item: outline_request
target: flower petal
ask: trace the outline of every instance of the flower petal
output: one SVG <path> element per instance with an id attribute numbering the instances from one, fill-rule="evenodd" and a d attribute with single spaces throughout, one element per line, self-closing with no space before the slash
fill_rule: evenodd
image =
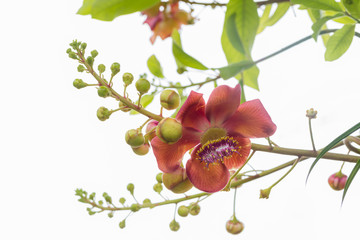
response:
<path id="1" fill-rule="evenodd" d="M 219 191 L 223 189 L 227 184 L 230 177 L 230 173 L 224 164 L 220 163 L 216 164 L 210 164 L 207 168 L 205 163 L 200 161 L 196 159 L 190 159 L 186 165 L 186 172 L 189 179 L 194 186 L 200 190 L 211 193 Z"/>
<path id="2" fill-rule="evenodd" d="M 157 160 L 158 168 L 162 171 L 167 173 L 175 171 L 179 166 L 184 155 L 188 150 L 192 148 L 200 142 L 200 133 L 183 127 L 183 135 L 181 139 L 177 142 L 173 144 L 169 144 L 162 142 L 158 137 L 152 138 L 151 145 L 153 149 L 153 152 Z"/>
<path id="3" fill-rule="evenodd" d="M 267 137 L 273 135 L 276 130 L 276 125 L 272 122 L 271 118 L 263 106 L 259 99 L 248 101 L 240 105 L 237 110 L 222 126 L 227 129 L 229 136 L 239 136 L 247 138 L 256 138 Z"/>
<path id="4" fill-rule="evenodd" d="M 176 119 L 182 123 L 183 127 L 192 128 L 201 131 L 203 131 L 208 128 L 210 123 L 208 121 L 205 115 L 205 102 L 202 96 L 204 96 L 202 94 L 192 91 L 191 92 L 187 99 L 179 111 L 176 116 Z"/>
<path id="5" fill-rule="evenodd" d="M 239 83 L 234 89 L 228 86 L 224 85 L 218 87 L 213 90 L 206 105 L 206 115 L 210 122 L 212 126 L 219 126 L 225 121 L 232 115 L 233 115 L 236 110 L 239 106 L 240 102 L 240 97 L 241 91 Z"/>
<path id="6" fill-rule="evenodd" d="M 248 138 L 234 137 L 234 139 L 238 142 L 237 146 L 241 147 L 240 148 L 237 152 L 234 152 L 232 156 L 228 158 L 225 158 L 224 161 L 225 166 L 229 169 L 237 169 L 244 165 L 244 164 L 246 161 L 251 149 L 251 143 L 249 139 Z"/>

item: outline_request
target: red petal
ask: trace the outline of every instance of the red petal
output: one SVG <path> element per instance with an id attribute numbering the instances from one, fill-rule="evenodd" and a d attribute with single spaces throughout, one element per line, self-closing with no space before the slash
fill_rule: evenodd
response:
<path id="1" fill-rule="evenodd" d="M 221 126 L 223 122 L 227 120 L 230 116 L 234 114 L 240 103 L 240 97 L 241 91 L 239 83 L 234 89 L 228 86 L 224 85 L 218 87 L 213 90 L 206 105 L 206 116 L 210 121 L 212 126 Z"/>
<path id="2" fill-rule="evenodd" d="M 222 126 L 226 128 L 229 136 L 239 136 L 247 138 L 256 138 L 267 137 L 273 135 L 276 130 L 276 125 L 272 122 L 271 118 L 263 106 L 259 99 L 255 99 L 257 100 L 248 101 L 240 105 L 236 112 L 225 122 Z"/>
<path id="3" fill-rule="evenodd" d="M 157 160 L 158 166 L 159 169 L 164 172 L 173 172 L 178 168 L 181 163 L 183 157 L 186 152 L 187 151 L 192 148 L 200 142 L 200 135 L 198 132 L 190 130 L 183 128 L 183 135 L 181 139 L 177 142 L 173 144 L 169 144 L 162 142 L 158 137 L 152 138 L 151 145 L 153 149 L 153 152 Z"/>
<path id="4" fill-rule="evenodd" d="M 209 127 L 209 123 L 205 115 L 205 102 L 202 96 L 202 94 L 192 91 L 191 92 L 187 99 L 177 114 L 176 119 L 182 123 L 183 127 L 192 128 L 201 131 L 203 131 Z"/>
<path id="5" fill-rule="evenodd" d="M 251 149 L 251 143 L 249 139 L 247 138 L 234 137 L 235 140 L 239 142 L 240 143 L 236 146 L 240 146 L 240 149 L 236 152 L 234 152 L 232 156 L 229 158 L 225 158 L 224 161 L 225 166 L 229 169 L 237 169 L 244 165 L 244 164 L 246 161 Z"/>
<path id="6" fill-rule="evenodd" d="M 186 165 L 186 172 L 189 179 L 194 186 L 200 190 L 211 193 L 219 191 L 223 189 L 227 184 L 230 177 L 230 173 L 224 164 L 220 163 L 216 164 L 210 164 L 207 168 L 205 163 L 200 161 L 196 159 L 190 159 Z"/>

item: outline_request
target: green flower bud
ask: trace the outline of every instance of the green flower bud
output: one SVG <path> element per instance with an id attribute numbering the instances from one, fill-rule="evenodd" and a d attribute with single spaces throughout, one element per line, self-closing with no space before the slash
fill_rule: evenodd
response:
<path id="1" fill-rule="evenodd" d="M 84 50 L 86 49 L 87 45 L 85 42 L 81 44 L 81 49 Z"/>
<path id="2" fill-rule="evenodd" d="M 123 103 L 124 102 L 119 101 L 119 108 L 121 108 L 121 111 L 126 112 L 128 112 L 132 109 Z"/>
<path id="3" fill-rule="evenodd" d="M 175 193 L 184 193 L 191 189 L 193 185 L 187 177 L 186 172 L 184 168 L 179 167 L 176 171 L 169 173 L 163 173 L 162 178 L 163 183 L 167 189 L 168 189 Z"/>
<path id="4" fill-rule="evenodd" d="M 127 189 L 131 194 L 132 196 L 134 193 L 134 184 L 130 183 L 127 185 Z"/>
<path id="5" fill-rule="evenodd" d="M 82 65 L 78 65 L 77 70 L 79 71 L 77 72 L 81 72 L 85 71 L 86 68 Z"/>
<path id="6" fill-rule="evenodd" d="M 72 50 L 71 47 L 70 49 L 69 47 L 66 51 L 67 55 L 68 54 L 73 51 Z"/>
<path id="7" fill-rule="evenodd" d="M 95 59 L 91 56 L 88 56 L 86 60 L 86 64 L 87 63 L 91 66 L 93 66 L 94 60 Z"/>
<path id="8" fill-rule="evenodd" d="M 156 180 L 158 183 L 162 183 L 163 182 L 162 179 L 163 173 L 158 173 L 156 176 Z"/>
<path id="9" fill-rule="evenodd" d="M 126 199 L 122 197 L 119 199 L 119 201 L 123 206 L 126 201 Z"/>
<path id="10" fill-rule="evenodd" d="M 147 198 L 143 200 L 143 205 L 147 205 L 151 204 L 151 200 Z"/>
<path id="11" fill-rule="evenodd" d="M 179 67 L 177 70 L 178 75 L 179 74 L 182 74 L 187 70 L 183 67 Z"/>
<path id="12" fill-rule="evenodd" d="M 125 219 L 119 223 L 119 227 L 122 229 L 125 228 L 126 224 L 125 223 Z"/>
<path id="13" fill-rule="evenodd" d="M 179 106 L 180 102 L 180 97 L 178 93 L 176 91 L 167 89 L 167 90 L 162 91 L 161 95 L 160 96 L 160 100 L 161 106 L 168 110 L 176 109 Z"/>
<path id="14" fill-rule="evenodd" d="M 125 86 L 128 86 L 133 82 L 134 78 L 132 74 L 130 73 L 124 73 L 123 76 L 123 81 Z"/>
<path id="15" fill-rule="evenodd" d="M 183 205 L 179 207 L 178 210 L 178 215 L 182 217 L 184 217 L 188 216 L 189 212 L 189 208 Z"/>
<path id="16" fill-rule="evenodd" d="M 108 215 L 109 218 L 112 218 L 114 216 L 113 212 L 109 212 Z"/>
<path id="17" fill-rule="evenodd" d="M 148 143 L 144 143 L 144 144 L 140 146 L 135 148 L 136 147 L 132 147 L 133 152 L 138 155 L 142 156 L 147 154 L 149 151 L 150 145 Z"/>
<path id="18" fill-rule="evenodd" d="M 261 189 L 260 192 L 260 199 L 268 199 L 271 191 L 271 188 L 266 188 L 268 189 Z"/>
<path id="19" fill-rule="evenodd" d="M 90 194 L 89 197 L 90 200 L 94 200 L 96 193 L 94 192 Z"/>
<path id="20" fill-rule="evenodd" d="M 97 50 L 93 50 L 92 52 L 91 50 L 91 55 L 94 59 L 98 54 L 98 51 Z"/>
<path id="21" fill-rule="evenodd" d="M 109 118 L 111 114 L 111 113 L 108 109 L 104 107 L 100 107 L 97 111 L 97 116 L 99 120 L 104 121 L 108 119 L 109 119 Z"/>
<path id="22" fill-rule="evenodd" d="M 156 135 L 156 126 L 157 126 L 159 122 L 155 120 L 151 120 L 147 125 L 147 126 L 145 131 L 148 137 L 148 140 L 151 141 Z"/>
<path id="23" fill-rule="evenodd" d="M 171 221 L 169 225 L 169 226 L 172 231 L 178 231 L 180 227 L 180 224 L 179 223 L 175 221 L 175 219 Z"/>
<path id="24" fill-rule="evenodd" d="M 227 221 L 226 225 L 226 229 L 229 233 L 234 234 L 238 234 L 242 232 L 244 228 L 244 227 L 243 223 L 239 221 L 235 218 L 234 219 Z"/>
<path id="25" fill-rule="evenodd" d="M 160 194 L 163 189 L 163 187 L 161 183 L 156 183 L 155 185 L 154 183 L 153 189 L 154 191 Z"/>
<path id="26" fill-rule="evenodd" d="M 120 72 L 120 64 L 116 62 L 114 62 L 111 66 L 110 68 L 112 73 L 112 76 L 114 76 L 118 73 Z"/>
<path id="27" fill-rule="evenodd" d="M 88 86 L 88 84 L 82 81 L 84 80 L 81 79 L 75 79 L 73 82 L 73 86 L 78 89 L 84 88 L 84 87 Z"/>
<path id="28" fill-rule="evenodd" d="M 78 59 L 78 58 L 75 52 L 70 52 L 69 51 L 68 56 L 73 59 Z"/>
<path id="29" fill-rule="evenodd" d="M 130 209 L 132 212 L 136 212 L 140 210 L 140 208 L 139 204 L 134 203 L 134 205 L 133 203 L 130 207 Z"/>
<path id="30" fill-rule="evenodd" d="M 196 203 L 191 203 L 189 207 L 189 213 L 194 216 L 198 215 L 200 212 L 200 206 Z"/>
<path id="31" fill-rule="evenodd" d="M 143 78 L 140 78 L 140 79 L 136 81 L 135 85 L 137 90 L 140 94 L 144 94 L 148 92 L 150 88 L 150 82 L 147 80 Z"/>
<path id="32" fill-rule="evenodd" d="M 127 143 L 128 144 L 133 147 L 139 147 L 144 144 L 145 140 L 143 135 L 139 130 L 135 129 L 130 129 L 132 130 L 128 130 L 125 135 L 125 140 Z"/>
<path id="33" fill-rule="evenodd" d="M 98 91 L 97 91 L 99 96 L 105 98 L 109 96 L 110 96 L 111 93 L 108 87 L 104 86 L 100 86 L 98 89 Z"/>
<path id="34" fill-rule="evenodd" d="M 102 206 L 103 205 L 103 201 L 101 199 L 100 201 L 99 199 L 98 204 Z"/>
<path id="35" fill-rule="evenodd" d="M 106 67 L 105 66 L 104 64 L 99 64 L 98 66 L 98 70 L 100 74 L 104 72 L 105 72 Z"/>
<path id="36" fill-rule="evenodd" d="M 156 134 L 159 138 L 161 140 L 166 143 L 171 144 L 176 143 L 182 136 L 182 125 L 176 119 L 172 118 L 164 118 L 158 125 L 156 129 Z"/>

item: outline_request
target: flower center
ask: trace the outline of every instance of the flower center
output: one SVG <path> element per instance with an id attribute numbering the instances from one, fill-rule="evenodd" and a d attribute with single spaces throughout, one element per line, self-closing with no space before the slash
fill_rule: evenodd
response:
<path id="1" fill-rule="evenodd" d="M 202 145 L 204 145 L 208 142 L 214 140 L 222 138 L 220 137 L 225 137 L 227 135 L 227 131 L 225 129 L 221 128 L 209 128 L 201 137 L 200 141 Z"/>
<path id="2" fill-rule="evenodd" d="M 198 158 L 201 162 L 205 162 L 207 167 L 210 164 L 215 164 L 219 162 L 223 162 L 223 160 L 227 158 L 232 156 L 235 152 L 239 154 L 239 149 L 240 151 L 241 147 L 238 142 L 232 137 L 224 136 L 226 137 L 221 137 L 215 140 L 210 140 L 199 149 L 196 154 Z"/>

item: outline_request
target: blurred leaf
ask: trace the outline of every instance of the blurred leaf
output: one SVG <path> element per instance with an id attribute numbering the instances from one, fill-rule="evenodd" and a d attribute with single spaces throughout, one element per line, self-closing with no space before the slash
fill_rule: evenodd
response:
<path id="1" fill-rule="evenodd" d="M 327 61 L 332 61 L 337 59 L 343 55 L 347 50 L 350 46 L 354 35 L 355 33 L 355 25 L 350 24 L 348 25 L 344 25 L 341 29 L 337 30 L 332 36 L 331 35 L 326 46 L 325 59 Z"/>
<path id="2" fill-rule="evenodd" d="M 257 34 L 261 33 L 265 28 L 267 26 L 266 22 L 268 21 L 273 4 L 267 4 L 265 7 L 265 8 L 262 15 L 259 20 L 259 25 L 257 30 Z"/>
<path id="3" fill-rule="evenodd" d="M 154 95 L 143 95 L 141 98 L 140 103 L 143 108 L 145 108 L 153 101 L 154 97 Z M 138 112 L 134 110 L 131 110 L 130 113 L 132 115 L 138 114 Z M 136 105 L 138 102 L 137 100 L 137 102 Z"/>
<path id="4" fill-rule="evenodd" d="M 177 60 L 183 64 L 183 65 L 196 69 L 202 70 L 206 70 L 209 69 L 197 60 L 189 55 L 183 51 L 181 47 L 174 41 L 172 47 L 173 46 L 172 51 L 173 49 L 173 54 Z"/>
<path id="5" fill-rule="evenodd" d="M 236 63 L 229 64 L 229 65 L 218 69 L 220 72 L 220 76 L 225 80 L 235 76 L 241 72 L 242 72 L 245 70 L 250 68 L 256 64 L 252 61 L 248 60 L 246 60 Z"/>
<path id="6" fill-rule="evenodd" d="M 312 170 L 322 156 L 323 156 L 337 144 L 352 133 L 359 129 L 360 129 L 360 122 L 358 123 L 346 131 L 335 139 L 329 144 L 319 153 L 317 157 L 312 164 L 309 170 L 307 177 L 307 180 Z"/>
<path id="7" fill-rule="evenodd" d="M 226 33 L 232 46 L 238 51 L 243 54 L 245 54 L 245 50 L 241 40 L 238 33 L 235 20 L 236 16 L 236 14 L 235 13 L 228 17 L 228 21 L 225 27 L 226 27 Z"/>
<path id="8" fill-rule="evenodd" d="M 334 0 L 292 0 L 290 1 L 294 4 L 301 4 L 307 7 L 315 9 L 326 10 L 330 10 L 339 12 L 343 12 L 342 11 L 341 5 Z"/>
<path id="9" fill-rule="evenodd" d="M 360 0 L 350 0 L 352 1 L 346 0 L 341 0 L 342 3 L 348 12 L 354 17 L 359 19 L 360 17 Z"/>
<path id="10" fill-rule="evenodd" d="M 143 0 L 139 1 L 129 0 L 83 0 L 83 6 L 79 9 L 78 14 L 82 15 L 86 15 L 91 14 L 92 18 L 105 21 L 111 21 L 118 16 L 132 13 L 145 10 L 151 7 L 160 2 L 160 0 Z"/>
<path id="11" fill-rule="evenodd" d="M 327 16 L 319 19 L 312 25 L 313 35 L 314 40 L 317 41 L 317 38 L 325 23 L 330 20 L 333 19 L 340 17 L 344 15 L 343 13 L 338 13 L 335 15 L 331 16 Z"/>
<path id="12" fill-rule="evenodd" d="M 182 47 L 181 38 L 179 33 L 175 28 L 172 33 L 172 38 L 173 42 L 175 42 L 181 49 Z M 174 56 L 178 69 L 182 69 L 180 68 L 186 69 L 185 65 L 183 64 Z"/>
<path id="13" fill-rule="evenodd" d="M 312 21 L 314 23 L 319 20 L 322 16 L 322 15 L 320 11 L 321 10 L 315 9 L 308 8 L 307 10 L 308 14 Z M 323 42 L 323 43 L 325 47 L 329 38 L 329 36 L 328 34 L 324 34 L 322 35 L 321 35 Z M 323 24 L 321 30 L 326 30 L 327 28 L 326 24 Z"/>
<path id="14" fill-rule="evenodd" d="M 160 63 L 156 57 L 157 56 L 153 55 L 149 57 L 147 61 L 147 65 L 151 73 L 155 76 L 160 78 L 164 78 L 163 71 L 162 67 L 161 67 Z"/>
<path id="15" fill-rule="evenodd" d="M 357 173 L 360 168 L 360 159 L 359 159 L 352 170 L 345 184 L 345 185 L 342 198 L 342 202 L 343 202 L 349 187 Z"/>
<path id="16" fill-rule="evenodd" d="M 332 20 L 335 22 L 343 24 L 356 24 L 357 22 L 353 19 L 347 16 L 342 16 L 344 17 L 340 17 Z M 323 11 L 323 15 L 326 16 L 332 16 L 336 14 L 338 12 L 332 11 Z"/>
<path id="17" fill-rule="evenodd" d="M 275 11 L 271 17 L 268 16 L 266 19 L 263 19 L 266 10 L 267 11 L 267 6 L 272 6 L 272 4 L 270 4 L 266 5 L 263 16 L 260 18 L 260 22 L 259 27 L 257 31 L 257 35 L 258 34 L 263 31 L 266 27 L 274 25 L 277 22 L 283 17 L 288 10 L 290 6 L 290 3 L 288 2 L 284 2 L 282 3 L 278 3 Z M 268 8 L 271 9 L 271 8 L 272 7 Z"/>

